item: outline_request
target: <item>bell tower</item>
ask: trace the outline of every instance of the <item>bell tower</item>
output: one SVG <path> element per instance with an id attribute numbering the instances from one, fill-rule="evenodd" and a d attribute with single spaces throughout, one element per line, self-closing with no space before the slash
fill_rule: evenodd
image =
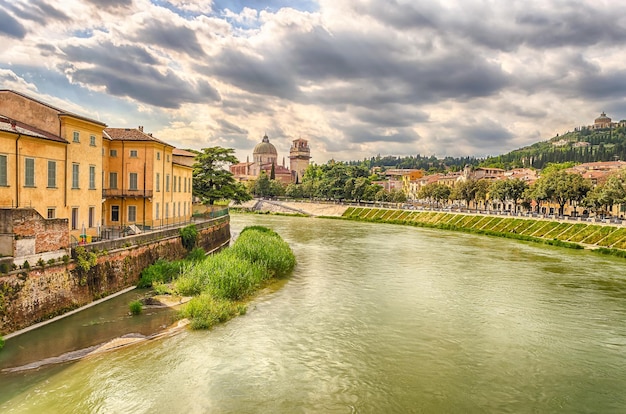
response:
<path id="1" fill-rule="evenodd" d="M 290 158 L 290 168 L 292 176 L 292 182 L 301 184 L 304 173 L 308 166 L 311 158 L 310 153 L 310 148 L 307 140 L 300 138 L 292 141 L 289 158 Z"/>

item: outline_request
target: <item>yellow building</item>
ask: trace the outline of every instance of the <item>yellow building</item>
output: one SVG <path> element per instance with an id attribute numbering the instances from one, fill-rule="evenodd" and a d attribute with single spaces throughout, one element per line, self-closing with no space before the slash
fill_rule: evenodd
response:
<path id="1" fill-rule="evenodd" d="M 192 190 L 193 154 L 185 151 L 177 150 L 171 145 L 164 142 L 143 131 L 143 126 L 136 129 L 126 128 L 105 128 L 104 133 L 104 141 L 105 155 L 103 180 L 104 184 L 102 213 L 104 226 L 103 232 L 125 231 L 130 228 L 134 232 L 186 222 L 192 218 Z"/>
<path id="2" fill-rule="evenodd" d="M 101 218 L 102 185 L 99 175 L 102 170 L 102 131 L 106 127 L 104 123 L 62 110 L 17 92 L 9 90 L 0 90 L 0 114 L 2 118 L 0 132 L 0 204 L 4 207 L 32 207 L 45 219 L 67 218 L 71 239 L 77 242 L 82 235 L 96 236 Z"/>

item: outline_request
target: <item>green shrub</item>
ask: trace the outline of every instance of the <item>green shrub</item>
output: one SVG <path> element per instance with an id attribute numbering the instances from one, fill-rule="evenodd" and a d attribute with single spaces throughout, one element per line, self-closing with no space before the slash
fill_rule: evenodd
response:
<path id="1" fill-rule="evenodd" d="M 43 258 L 39 258 L 39 260 L 37 262 L 37 266 L 44 268 L 46 264 L 46 263 Z"/>
<path id="2" fill-rule="evenodd" d="M 47 263 L 49 265 L 54 265 L 52 264 L 56 263 L 56 259 L 52 258 L 48 260 Z"/>
<path id="3" fill-rule="evenodd" d="M 226 321 L 238 315 L 244 314 L 246 310 L 245 305 L 229 302 L 231 301 L 217 299 L 208 294 L 204 294 L 194 298 L 185 305 L 181 311 L 182 316 L 191 320 L 190 325 L 192 329 L 208 329 L 215 325 Z"/>
<path id="4" fill-rule="evenodd" d="M 25 260 L 22 265 L 22 268 L 27 270 L 31 267 L 29 262 L 26 260 Z"/>
<path id="5" fill-rule="evenodd" d="M 170 282 L 180 274 L 182 265 L 179 261 L 170 262 L 163 259 L 158 259 L 155 263 L 143 270 L 139 281 L 136 287 L 142 288 L 151 287 L 155 283 L 159 282 L 162 283 L 166 283 Z"/>
<path id="6" fill-rule="evenodd" d="M 0 350 L 2 350 L 5 344 L 5 341 L 3 337 L 1 335 L 0 338 Z"/>
<path id="7" fill-rule="evenodd" d="M 129 309 L 131 314 L 134 315 L 138 315 L 142 312 L 143 308 L 143 306 L 142 302 L 138 300 L 134 300 L 129 303 Z"/>
<path id="8" fill-rule="evenodd" d="M 189 252 L 196 246 L 198 236 L 198 232 L 196 227 L 193 223 L 189 225 L 184 227 L 179 230 L 180 235 L 182 244 Z"/>
<path id="9" fill-rule="evenodd" d="M 88 252 L 84 247 L 80 246 L 75 249 L 76 255 L 76 259 L 77 267 L 83 271 L 87 272 L 88 271 L 97 264 L 97 255 L 93 252 Z"/>
<path id="10" fill-rule="evenodd" d="M 258 263 L 265 267 L 271 274 L 270 276 L 281 277 L 285 276 L 294 268 L 296 263 L 295 256 L 286 242 L 282 240 L 278 234 L 269 229 L 260 231 L 255 229 L 249 230 L 244 229 L 240 234 L 234 245 L 230 249 L 238 256 L 252 263 Z"/>
<path id="11" fill-rule="evenodd" d="M 5 262 L 1 263 L 0 264 L 0 273 L 6 274 L 7 273 L 8 273 L 10 268 L 8 263 L 3 263 Z"/>
<path id="12" fill-rule="evenodd" d="M 172 289 L 168 284 L 157 282 L 155 282 L 152 287 L 153 287 L 154 291 L 157 295 L 171 295 L 172 293 Z"/>
<path id="13" fill-rule="evenodd" d="M 197 247 L 192 250 L 189 253 L 186 258 L 187 260 L 194 261 L 200 261 L 205 259 L 206 257 L 206 251 L 199 247 Z"/>

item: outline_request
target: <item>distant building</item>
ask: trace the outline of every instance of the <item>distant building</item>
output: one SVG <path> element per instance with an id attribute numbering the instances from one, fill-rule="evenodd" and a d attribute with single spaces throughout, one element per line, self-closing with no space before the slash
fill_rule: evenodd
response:
<path id="1" fill-rule="evenodd" d="M 293 141 L 290 151 L 290 168 L 285 167 L 285 158 L 282 159 L 282 164 L 278 164 L 278 154 L 276 148 L 269 140 L 266 134 L 260 143 L 255 146 L 252 155 L 253 159 L 251 163 L 248 157 L 246 162 L 239 163 L 231 165 L 229 169 L 236 179 L 241 182 L 255 180 L 264 172 L 270 177 L 273 168 L 275 179 L 285 184 L 301 182 L 305 171 L 309 164 L 310 158 L 310 149 L 306 140 L 300 138 Z"/>

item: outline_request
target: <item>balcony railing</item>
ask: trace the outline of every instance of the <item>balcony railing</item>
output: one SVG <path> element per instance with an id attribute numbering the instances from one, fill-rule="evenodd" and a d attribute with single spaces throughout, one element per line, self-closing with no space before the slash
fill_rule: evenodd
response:
<path id="1" fill-rule="evenodd" d="M 151 198 L 153 195 L 153 190 L 143 190 L 121 189 L 103 189 L 103 197 L 106 198 Z"/>

